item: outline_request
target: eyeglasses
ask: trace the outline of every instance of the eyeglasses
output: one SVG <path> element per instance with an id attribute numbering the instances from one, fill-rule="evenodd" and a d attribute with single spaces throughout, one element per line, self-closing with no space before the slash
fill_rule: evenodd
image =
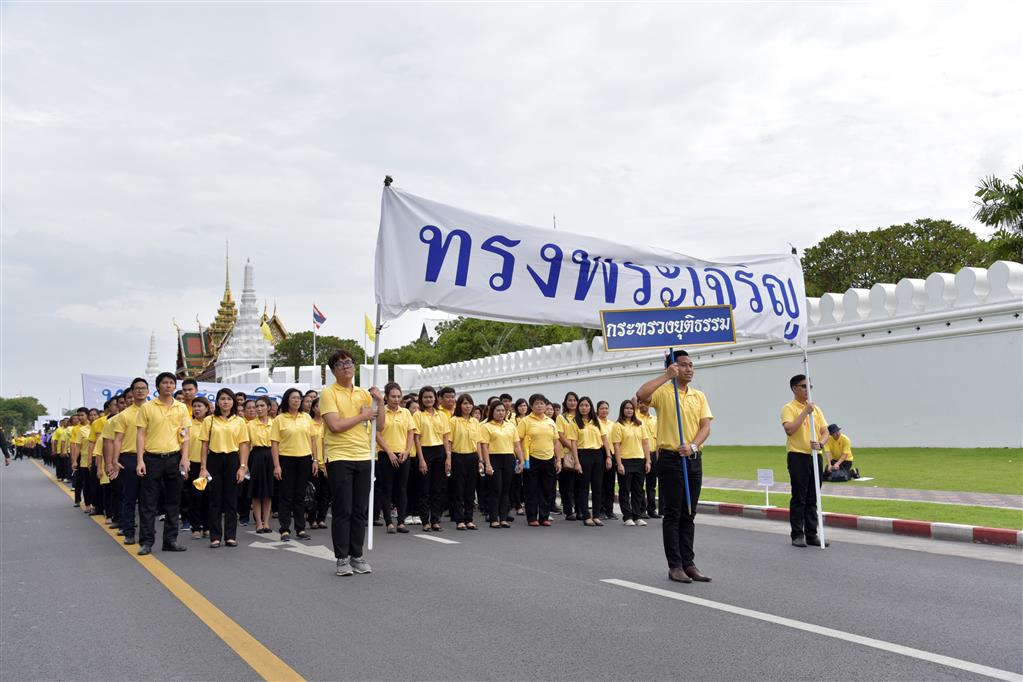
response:
<path id="1" fill-rule="evenodd" d="M 804 389 L 804 390 L 808 388 L 808 384 L 797 384 L 796 387 L 799 388 Z M 809 388 L 813 389 L 813 386 L 809 384 Z"/>
<path id="2" fill-rule="evenodd" d="M 354 361 L 347 359 L 338 361 L 335 365 L 335 369 L 336 368 L 346 369 L 354 367 Z"/>

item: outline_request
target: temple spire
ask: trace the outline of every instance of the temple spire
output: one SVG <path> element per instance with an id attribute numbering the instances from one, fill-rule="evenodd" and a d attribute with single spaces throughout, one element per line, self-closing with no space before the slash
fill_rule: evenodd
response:
<path id="1" fill-rule="evenodd" d="M 229 241 L 225 239 L 225 300 L 230 298 L 229 264 Z"/>

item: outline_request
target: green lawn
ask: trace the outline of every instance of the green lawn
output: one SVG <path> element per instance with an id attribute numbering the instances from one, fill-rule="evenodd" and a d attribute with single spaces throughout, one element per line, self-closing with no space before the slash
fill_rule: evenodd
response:
<path id="1" fill-rule="evenodd" d="M 940 448 L 856 448 L 854 443 L 855 462 L 862 475 L 875 478 L 870 482 L 845 484 L 853 487 L 868 486 L 994 493 L 1023 495 L 1023 448 L 988 448 L 966 449 Z M 705 451 L 704 475 L 745 480 L 756 480 L 758 468 L 773 468 L 776 481 L 788 481 L 784 447 L 762 446 L 708 446 Z"/>
<path id="2" fill-rule="evenodd" d="M 1014 510 L 917 502 L 894 502 L 883 500 L 849 499 L 824 495 L 823 502 L 824 511 L 828 512 L 975 525 L 1023 530 L 1023 512 Z M 726 502 L 755 505 L 763 505 L 765 501 L 764 493 L 704 488 L 701 494 L 701 501 Z M 772 506 L 787 508 L 789 503 L 789 494 L 772 493 L 769 498 Z"/>

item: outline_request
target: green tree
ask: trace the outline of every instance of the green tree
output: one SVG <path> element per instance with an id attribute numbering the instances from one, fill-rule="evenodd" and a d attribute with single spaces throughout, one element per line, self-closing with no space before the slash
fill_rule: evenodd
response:
<path id="1" fill-rule="evenodd" d="M 46 414 L 48 410 L 35 397 L 25 396 L 26 397 L 6 398 L 0 397 L 0 423 L 10 434 L 23 433 L 32 428 L 38 418 Z"/>
<path id="2" fill-rule="evenodd" d="M 914 222 L 866 231 L 836 231 L 805 251 L 802 261 L 808 296 L 819 296 L 827 292 L 842 292 L 851 287 L 868 288 L 877 283 L 895 283 L 904 278 L 925 278 L 933 272 L 955 272 L 966 266 L 987 266 L 992 260 L 991 245 L 966 228 L 946 220 L 919 219 Z"/>
<path id="3" fill-rule="evenodd" d="M 1023 262 L 1023 166 L 1013 176 L 1010 182 L 1004 182 L 994 175 L 984 178 L 979 185 L 975 195 L 979 199 L 975 203 L 977 207 L 975 218 L 985 225 L 996 228 L 990 242 L 993 258 Z"/>
<path id="4" fill-rule="evenodd" d="M 588 342 L 597 334 L 596 330 L 554 325 L 535 325 L 500 322 L 469 317 L 461 317 L 442 322 L 436 326 L 437 338 L 433 341 L 417 340 L 402 347 L 381 352 L 381 363 L 394 364 L 420 364 L 426 367 L 463 361 L 477 358 L 579 339 L 584 339 Z"/>
<path id="5" fill-rule="evenodd" d="M 342 349 L 346 350 L 352 354 L 357 365 L 365 362 L 365 354 L 359 342 L 352 339 L 345 339 L 328 335 L 317 335 L 316 342 L 316 349 L 317 357 L 314 362 L 312 355 L 313 345 L 313 335 L 311 331 L 304 331 L 293 334 L 287 339 L 277 344 L 270 359 L 271 367 L 295 367 L 313 365 L 324 365 L 331 354 L 337 350 Z"/>

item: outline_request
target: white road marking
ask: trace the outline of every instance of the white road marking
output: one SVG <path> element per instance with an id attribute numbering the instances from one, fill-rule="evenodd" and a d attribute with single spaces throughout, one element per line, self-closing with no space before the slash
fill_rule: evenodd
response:
<path id="1" fill-rule="evenodd" d="M 451 540 L 434 535 L 429 535 L 421 533 L 419 534 L 414 534 L 413 537 L 429 540 L 443 544 L 461 544 L 457 541 Z"/>
<path id="2" fill-rule="evenodd" d="M 253 542 L 248 545 L 251 547 L 270 549 L 281 549 L 290 552 L 327 560 L 332 562 L 336 561 L 332 550 L 322 545 L 307 545 L 297 544 L 293 541 L 287 542 L 278 542 Z"/>
<path id="3" fill-rule="evenodd" d="M 947 656 L 834 629 L 806 623 L 775 615 L 696 597 L 620 579 L 604 579 L 602 582 L 655 595 L 775 624 L 873 648 L 997 679 L 1019 682 L 1023 681 L 1023 675 Z"/>

